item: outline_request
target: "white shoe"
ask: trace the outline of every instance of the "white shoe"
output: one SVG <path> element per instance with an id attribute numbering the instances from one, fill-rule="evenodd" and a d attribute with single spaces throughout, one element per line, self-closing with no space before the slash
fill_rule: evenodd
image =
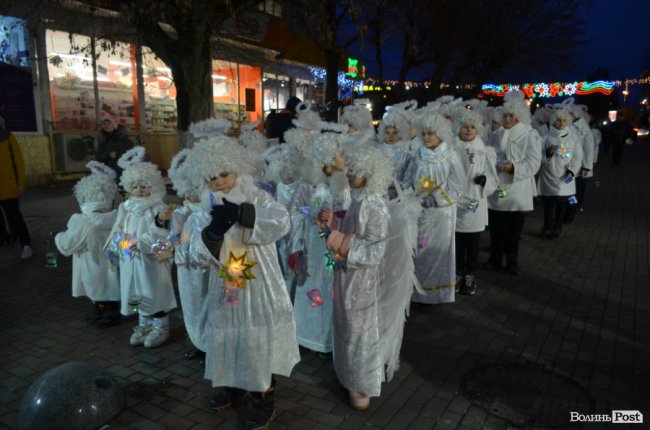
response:
<path id="1" fill-rule="evenodd" d="M 151 322 L 151 318 L 140 315 L 139 318 L 139 325 L 134 328 L 133 333 L 130 338 L 130 345 L 135 346 L 144 344 L 145 340 L 152 329 Z"/>
<path id="2" fill-rule="evenodd" d="M 154 348 L 161 345 L 168 340 L 170 335 L 169 330 L 169 316 L 165 316 L 161 318 L 154 318 L 152 324 L 151 330 L 144 340 L 144 348 Z"/>
<path id="3" fill-rule="evenodd" d="M 33 255 L 33 251 L 31 246 L 23 246 L 20 258 L 24 260 L 27 259 L 31 258 Z"/>

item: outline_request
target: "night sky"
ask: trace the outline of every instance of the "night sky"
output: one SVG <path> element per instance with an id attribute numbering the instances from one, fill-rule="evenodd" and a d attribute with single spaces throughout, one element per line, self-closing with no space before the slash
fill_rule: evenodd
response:
<path id="1" fill-rule="evenodd" d="M 567 81 L 586 80 L 587 76 L 599 66 L 607 67 L 610 72 L 610 79 L 617 80 L 639 77 L 645 68 L 650 70 L 650 0 L 592 0 L 588 16 L 588 23 L 585 29 L 586 45 L 575 49 L 576 65 L 573 71 L 545 77 L 544 81 Z M 384 49 L 385 79 L 397 79 L 400 65 L 399 53 L 388 43 Z M 368 48 L 357 53 L 366 63 L 370 76 L 376 76 L 376 66 L 372 49 Z M 430 67 L 419 70 L 412 70 L 406 80 L 423 81 L 428 78 Z"/>

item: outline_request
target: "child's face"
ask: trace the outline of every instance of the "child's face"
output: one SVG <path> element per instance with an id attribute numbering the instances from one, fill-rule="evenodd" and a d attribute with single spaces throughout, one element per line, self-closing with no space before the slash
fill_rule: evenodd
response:
<path id="1" fill-rule="evenodd" d="M 424 146 L 430 149 L 434 149 L 442 143 L 442 141 L 435 133 L 435 132 L 429 129 L 424 129 L 422 133 L 422 137 Z"/>
<path id="2" fill-rule="evenodd" d="M 131 194 L 136 197 L 147 197 L 151 195 L 151 187 L 150 187 L 146 184 L 141 182 L 137 182 L 133 187 Z"/>
<path id="3" fill-rule="evenodd" d="M 516 118 L 514 114 L 510 113 L 504 113 L 503 116 L 503 126 L 505 129 L 509 129 L 513 127 L 519 123 L 519 120 Z"/>
<path id="4" fill-rule="evenodd" d="M 344 151 L 334 157 L 331 165 L 328 165 L 323 168 L 323 172 L 328 176 L 331 176 L 333 172 L 338 171 L 344 171 L 345 167 Z"/>
<path id="5" fill-rule="evenodd" d="M 350 187 L 356 189 L 365 187 L 366 183 L 366 178 L 362 176 L 358 176 L 349 174 L 347 176 Z"/>
<path id="6" fill-rule="evenodd" d="M 475 125 L 473 124 L 462 124 L 459 131 L 459 135 L 462 141 L 469 142 L 475 139 L 477 135 L 477 131 Z"/>
<path id="7" fill-rule="evenodd" d="M 357 131 L 357 128 L 350 124 L 348 124 L 348 134 L 351 134 Z"/>
<path id="8" fill-rule="evenodd" d="M 559 117 L 554 120 L 553 124 L 557 130 L 565 130 L 563 129 L 567 128 L 570 123 L 570 122 L 569 118 L 565 117 Z"/>
<path id="9" fill-rule="evenodd" d="M 491 123 L 491 129 L 492 131 L 496 131 L 497 129 L 501 127 L 501 124 L 498 122 L 493 120 Z"/>
<path id="10" fill-rule="evenodd" d="M 390 127 L 385 128 L 384 132 L 385 136 L 385 142 L 388 144 L 395 144 L 399 142 L 400 140 L 399 132 L 398 132 L 397 128 L 388 126 Z"/>
<path id="11" fill-rule="evenodd" d="M 237 177 L 237 174 L 232 172 L 223 172 L 218 175 L 210 179 L 209 184 L 209 189 L 213 192 L 220 192 L 226 194 L 230 193 L 229 192 L 235 185 Z"/>

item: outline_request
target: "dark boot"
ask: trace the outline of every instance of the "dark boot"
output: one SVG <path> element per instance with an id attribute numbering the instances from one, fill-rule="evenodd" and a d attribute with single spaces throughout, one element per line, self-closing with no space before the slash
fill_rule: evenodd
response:
<path id="1" fill-rule="evenodd" d="M 115 301 L 109 302 L 103 302 L 103 309 L 101 318 L 96 323 L 101 326 L 106 327 L 114 326 L 121 323 L 121 315 L 119 311 L 119 302 Z"/>
<path id="2" fill-rule="evenodd" d="M 242 428 L 248 430 L 267 430 L 269 425 L 276 417 L 274 406 L 274 388 L 273 386 L 263 393 L 257 392 L 251 392 L 251 401 L 252 407 L 248 416 L 243 424 Z"/>
<path id="3" fill-rule="evenodd" d="M 502 267 L 502 254 L 498 253 L 495 251 L 491 251 L 490 256 L 484 267 L 484 268 L 488 270 L 501 271 Z"/>
<path id="4" fill-rule="evenodd" d="M 184 354 L 185 359 L 191 359 L 204 358 L 206 353 L 202 351 L 195 347 L 191 347 L 193 348 L 191 349 Z"/>
<path id="5" fill-rule="evenodd" d="M 88 313 L 84 319 L 86 322 L 91 323 L 95 323 L 101 319 L 103 313 L 104 303 L 105 302 L 95 302 L 94 301 L 92 310 Z"/>
<path id="6" fill-rule="evenodd" d="M 243 389 L 227 387 L 223 387 L 218 390 L 216 395 L 210 399 L 211 409 L 218 411 L 221 411 L 229 409 L 238 407 L 241 403 L 246 393 Z"/>
<path id="7" fill-rule="evenodd" d="M 506 270 L 509 274 L 514 275 L 518 275 L 520 267 L 519 269 L 518 259 L 516 254 L 512 254 L 514 255 L 508 255 L 507 258 L 507 263 Z"/>

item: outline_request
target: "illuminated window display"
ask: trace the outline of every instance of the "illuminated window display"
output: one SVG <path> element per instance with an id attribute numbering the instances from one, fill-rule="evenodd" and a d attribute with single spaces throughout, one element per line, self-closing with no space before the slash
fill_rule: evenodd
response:
<path id="1" fill-rule="evenodd" d="M 215 116 L 225 118 L 236 123 L 256 121 L 261 118 L 261 104 L 262 100 L 261 85 L 261 68 L 218 60 L 213 60 L 212 65 L 213 97 Z"/>

